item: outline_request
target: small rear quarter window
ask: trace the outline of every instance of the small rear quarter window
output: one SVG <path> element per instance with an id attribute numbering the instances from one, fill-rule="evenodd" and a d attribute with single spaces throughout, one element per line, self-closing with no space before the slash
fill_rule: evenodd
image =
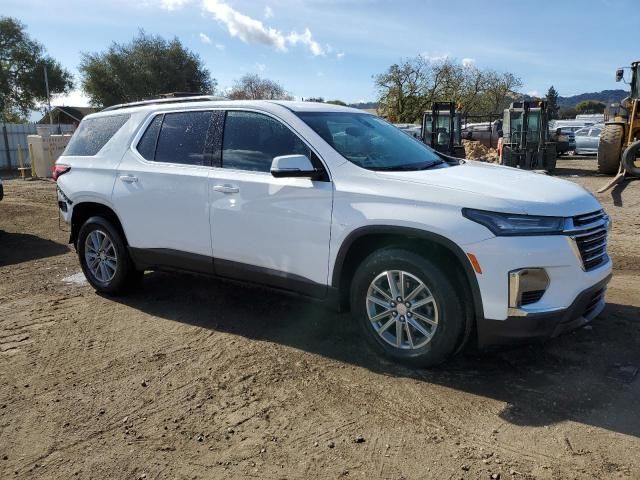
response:
<path id="1" fill-rule="evenodd" d="M 131 115 L 111 115 L 99 117 L 84 119 L 68 144 L 64 152 L 64 156 L 93 156 L 97 154 L 116 133 L 127 121 Z"/>
<path id="2" fill-rule="evenodd" d="M 152 161 L 154 160 L 157 141 L 162 121 L 163 115 L 157 115 L 149 125 L 147 129 L 141 138 L 136 148 L 143 158 Z"/>

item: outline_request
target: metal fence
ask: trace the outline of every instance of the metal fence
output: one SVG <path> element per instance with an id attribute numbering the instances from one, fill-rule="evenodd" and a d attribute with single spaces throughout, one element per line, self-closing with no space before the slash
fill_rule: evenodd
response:
<path id="1" fill-rule="evenodd" d="M 16 170 L 19 166 L 18 156 L 19 146 L 21 147 L 25 167 L 32 165 L 28 153 L 28 145 L 27 136 L 37 134 L 37 124 L 33 123 L 23 124 L 6 124 L 0 123 L 0 170 Z M 73 133 L 75 128 L 74 125 L 60 124 L 55 124 L 51 126 L 51 134 L 66 133 Z"/>

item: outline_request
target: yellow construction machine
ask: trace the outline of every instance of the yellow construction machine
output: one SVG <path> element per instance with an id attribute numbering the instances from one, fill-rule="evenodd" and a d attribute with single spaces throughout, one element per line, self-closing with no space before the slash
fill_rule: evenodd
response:
<path id="1" fill-rule="evenodd" d="M 616 174 L 615 178 L 599 191 L 604 191 L 623 180 L 625 175 L 640 177 L 640 60 L 632 63 L 630 69 L 630 96 L 624 99 L 619 106 L 609 107 L 605 115 L 605 125 L 601 132 L 598 150 L 598 172 L 606 174 Z M 629 70 L 629 67 L 617 69 L 616 74 L 616 81 L 623 81 L 625 77 L 625 70 Z"/>

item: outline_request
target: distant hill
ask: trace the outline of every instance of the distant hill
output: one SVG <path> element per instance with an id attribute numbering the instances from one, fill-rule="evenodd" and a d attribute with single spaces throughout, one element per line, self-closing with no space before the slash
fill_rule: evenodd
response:
<path id="1" fill-rule="evenodd" d="M 589 100 L 594 100 L 602 102 L 606 104 L 614 103 L 618 103 L 630 94 L 627 90 L 618 89 L 614 90 L 604 90 L 599 92 L 585 93 L 567 97 L 559 96 L 558 99 L 558 107 L 574 107 L 582 101 Z"/>
<path id="2" fill-rule="evenodd" d="M 357 103 L 352 103 L 348 104 L 349 107 L 361 109 L 376 109 L 378 106 L 378 102 L 361 102 Z"/>
<path id="3" fill-rule="evenodd" d="M 614 103 L 618 103 L 623 99 L 629 95 L 628 90 L 618 89 L 614 90 L 604 90 L 599 92 L 585 93 L 566 97 L 560 96 L 558 98 L 558 107 L 574 107 L 582 101 L 589 100 L 594 100 L 602 102 L 606 104 Z M 375 109 L 379 106 L 377 102 L 363 102 L 359 103 L 352 103 L 347 106 L 362 109 Z M 514 93 L 514 98 L 522 100 L 530 100 L 534 98 L 529 96 L 530 95 Z"/>

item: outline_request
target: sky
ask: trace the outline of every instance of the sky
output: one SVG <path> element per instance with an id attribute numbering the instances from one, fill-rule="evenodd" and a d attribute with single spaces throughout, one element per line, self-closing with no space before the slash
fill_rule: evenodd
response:
<path id="1" fill-rule="evenodd" d="M 372 101 L 377 97 L 372 77 L 402 59 L 421 55 L 435 59 L 446 57 L 467 64 L 513 73 L 523 80 L 523 93 L 543 95 L 552 84 L 561 96 L 626 87 L 614 81 L 615 69 L 640 58 L 637 34 L 640 17 L 637 0 L 525 0 L 457 1 L 307 0 L 269 0 L 265 2 L 249 0 L 0 0 L 0 15 L 15 17 L 25 24 L 30 35 L 45 45 L 47 52 L 73 73 L 80 87 L 78 67 L 83 52 L 102 52 L 113 42 L 128 42 L 141 30 L 167 38 L 178 37 L 185 46 L 199 55 L 223 92 L 245 73 L 254 73 L 278 81 L 294 97 L 321 97 L 349 102 Z M 88 100 L 79 89 L 68 96 L 54 99 L 56 105 L 85 106 Z"/>

